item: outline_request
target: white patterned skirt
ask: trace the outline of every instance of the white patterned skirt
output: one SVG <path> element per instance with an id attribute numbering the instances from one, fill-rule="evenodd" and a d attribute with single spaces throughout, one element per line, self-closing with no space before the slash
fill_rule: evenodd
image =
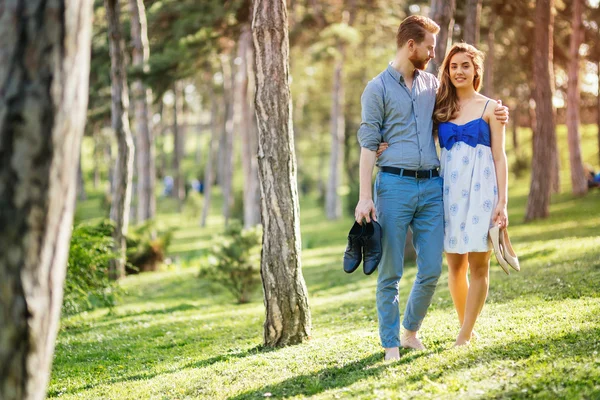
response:
<path id="1" fill-rule="evenodd" d="M 494 161 L 490 147 L 480 144 L 474 148 L 462 142 L 457 142 L 450 150 L 442 149 L 440 158 L 441 166 L 440 172 L 444 182 L 443 190 L 444 212 L 444 250 L 449 253 L 487 252 L 492 248 L 488 238 L 489 227 L 493 226 L 492 215 L 498 201 L 498 189 Z"/>

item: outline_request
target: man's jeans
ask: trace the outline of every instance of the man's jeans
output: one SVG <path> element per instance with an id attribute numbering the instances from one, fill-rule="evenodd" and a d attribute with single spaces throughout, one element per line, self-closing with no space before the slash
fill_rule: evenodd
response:
<path id="1" fill-rule="evenodd" d="M 403 323 L 404 328 L 416 332 L 420 327 L 432 299 L 441 271 L 444 233 L 443 186 L 443 178 L 420 179 L 379 172 L 375 184 L 375 203 L 378 221 L 383 229 L 382 248 L 382 258 L 378 268 L 377 306 L 381 344 L 385 348 L 399 347 L 400 314 L 398 304 L 399 282 L 403 274 L 404 252 L 407 230 L 410 224 L 413 234 L 413 242 L 417 255 L 417 275 L 407 303 Z"/>

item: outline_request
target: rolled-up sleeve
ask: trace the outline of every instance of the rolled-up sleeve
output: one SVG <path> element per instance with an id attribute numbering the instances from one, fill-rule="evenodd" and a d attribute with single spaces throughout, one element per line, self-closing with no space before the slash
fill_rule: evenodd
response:
<path id="1" fill-rule="evenodd" d="M 368 149 L 372 151 L 376 151 L 383 138 L 381 134 L 381 130 L 384 118 L 384 106 L 383 89 L 377 80 L 372 80 L 367 85 L 361 97 L 361 107 L 362 105 L 361 117 L 362 121 L 357 135 L 360 146 Z"/>

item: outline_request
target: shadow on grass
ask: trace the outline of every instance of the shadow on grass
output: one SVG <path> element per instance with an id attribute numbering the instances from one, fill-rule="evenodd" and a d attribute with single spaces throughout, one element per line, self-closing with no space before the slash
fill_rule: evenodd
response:
<path id="1" fill-rule="evenodd" d="M 426 354 L 426 352 L 405 352 L 399 361 L 392 363 L 382 363 L 382 354 L 379 352 L 340 367 L 332 367 L 323 369 L 312 374 L 301 375 L 283 381 L 279 383 L 265 386 L 258 389 L 239 394 L 228 398 L 231 400 L 237 400 L 263 398 L 265 393 L 269 393 L 276 398 L 284 398 L 298 396 L 311 396 L 325 391 L 331 389 L 340 388 L 349 386 L 358 381 L 377 375 L 387 368 L 401 364 L 406 364 Z"/>
<path id="2" fill-rule="evenodd" d="M 453 349 L 452 351 L 464 351 L 464 356 L 452 364 L 452 368 L 438 367 L 434 370 L 421 371 L 406 376 L 406 382 L 412 383 L 419 382 L 435 381 L 439 382 L 447 374 L 457 374 L 457 371 L 472 369 L 477 365 L 485 365 L 495 361 L 515 361 L 524 360 L 536 355 L 545 354 L 549 360 L 555 360 L 580 359 L 584 357 L 592 358 L 590 350 L 597 345 L 597 339 L 600 335 L 600 328 L 593 328 L 567 333 L 561 336 L 528 338 L 470 351 L 466 348 Z M 542 377 L 557 387 L 565 387 L 569 385 L 576 384 L 593 390 L 595 382 L 593 376 L 586 382 L 582 382 L 578 377 L 574 376 L 559 368 L 554 368 L 550 362 L 551 373 Z M 530 380 L 536 376 L 526 371 L 521 371 L 522 375 L 516 374 L 518 383 L 516 388 L 511 392 L 522 398 L 531 398 L 532 394 L 521 391 L 524 386 L 531 386 L 536 387 L 535 382 Z M 486 398 L 516 398 L 511 396 L 502 389 L 498 389 L 495 393 L 486 393 Z M 537 386 L 541 389 L 548 389 L 548 382 Z M 560 394 L 552 393 L 554 397 L 560 398 Z M 600 372 L 596 370 L 596 379 L 600 376 Z M 519 369 L 516 363 L 511 369 Z M 543 366 L 535 366 L 536 370 Z"/>
<path id="3" fill-rule="evenodd" d="M 118 383 L 139 381 L 142 380 L 148 380 L 161 375 L 176 373 L 185 369 L 202 368 L 207 367 L 220 362 L 226 362 L 230 360 L 237 359 L 259 354 L 264 354 L 279 350 L 276 348 L 271 348 L 259 345 L 245 351 L 234 353 L 223 354 L 199 361 L 189 363 L 177 368 L 172 368 L 158 372 L 149 372 L 123 376 L 113 378 L 99 382 L 91 383 L 79 386 L 64 392 L 57 390 L 48 390 L 47 398 L 57 397 L 64 394 L 74 394 L 86 390 L 90 390 L 102 385 L 110 385 Z"/>

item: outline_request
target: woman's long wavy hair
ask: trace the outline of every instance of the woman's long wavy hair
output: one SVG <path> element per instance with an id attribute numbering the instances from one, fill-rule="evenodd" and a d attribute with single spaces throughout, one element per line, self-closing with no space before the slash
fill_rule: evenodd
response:
<path id="1" fill-rule="evenodd" d="M 437 92 L 435 109 L 434 114 L 434 122 L 446 122 L 456 118 L 460 109 L 455 88 L 450 79 L 450 71 L 449 73 L 450 62 L 453 56 L 459 53 L 466 53 L 471 60 L 474 66 L 474 75 L 473 86 L 476 91 L 480 90 L 483 74 L 483 65 L 484 57 L 483 53 L 471 45 L 464 43 L 460 43 L 452 46 L 449 53 L 446 57 L 440 70 L 439 75 L 440 85 Z"/>

